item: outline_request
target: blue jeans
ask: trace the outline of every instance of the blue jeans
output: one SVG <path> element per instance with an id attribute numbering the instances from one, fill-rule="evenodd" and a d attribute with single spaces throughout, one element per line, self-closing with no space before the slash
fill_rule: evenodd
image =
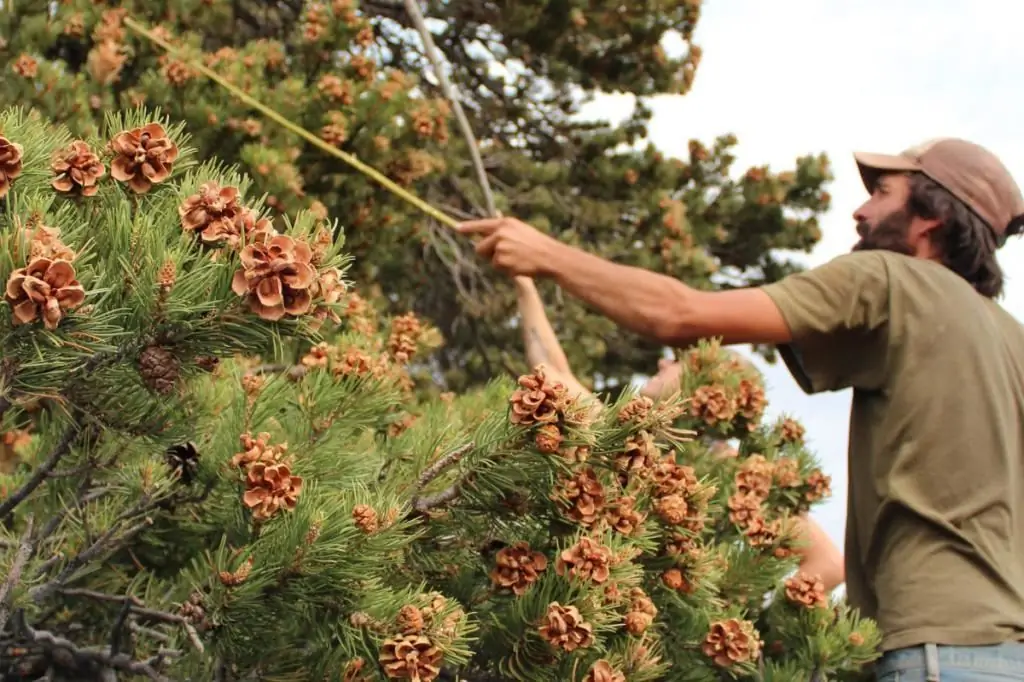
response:
<path id="1" fill-rule="evenodd" d="M 1024 642 L 1009 642 L 1000 645 L 982 646 L 968 646 L 924 645 L 886 652 L 876 663 L 875 674 L 877 682 L 1024 682 Z"/>

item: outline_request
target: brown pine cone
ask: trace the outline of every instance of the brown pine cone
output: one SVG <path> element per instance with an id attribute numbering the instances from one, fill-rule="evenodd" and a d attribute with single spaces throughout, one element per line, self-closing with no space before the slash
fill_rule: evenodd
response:
<path id="1" fill-rule="evenodd" d="M 689 507 L 684 496 L 678 494 L 674 494 L 657 499 L 655 507 L 655 511 L 664 522 L 670 525 L 680 525 L 686 521 L 690 513 Z"/>
<path id="2" fill-rule="evenodd" d="M 379 520 L 376 512 L 371 506 L 364 504 L 359 504 L 354 507 L 352 513 L 352 517 L 356 525 L 364 532 L 369 534 L 375 532 L 379 529 Z"/>
<path id="3" fill-rule="evenodd" d="M 626 496 L 609 503 L 605 516 L 610 526 L 620 533 L 627 536 L 633 534 L 646 519 L 646 514 L 635 509 L 636 498 L 632 496 Z"/>
<path id="4" fill-rule="evenodd" d="M 692 416 L 701 419 L 709 426 L 714 426 L 723 422 L 730 422 L 735 418 L 737 411 L 737 406 L 734 400 L 726 393 L 725 388 L 719 385 L 700 386 L 693 394 L 690 411 Z"/>
<path id="5" fill-rule="evenodd" d="M 785 581 L 785 593 L 788 600 L 793 603 L 810 609 L 819 608 L 827 608 L 828 602 L 823 582 L 819 575 L 810 575 L 803 572 L 799 572 Z"/>
<path id="6" fill-rule="evenodd" d="M 759 636 L 752 623 L 734 618 L 712 623 L 710 630 L 704 641 L 702 648 L 703 653 L 721 667 L 728 668 L 735 664 L 756 660 L 760 652 L 762 643 Z"/>
<path id="7" fill-rule="evenodd" d="M 378 659 L 388 678 L 425 682 L 430 682 L 439 676 L 443 656 L 441 651 L 427 637 L 420 635 L 404 635 L 386 640 L 381 647 Z"/>
<path id="8" fill-rule="evenodd" d="M 557 425 L 553 424 L 543 424 L 538 429 L 534 436 L 535 444 L 539 452 L 546 454 L 555 454 L 559 452 L 563 437 Z"/>
<path id="9" fill-rule="evenodd" d="M 794 443 L 798 444 L 802 443 L 805 435 L 805 429 L 800 423 L 787 417 L 783 422 L 780 428 L 780 437 L 783 443 Z"/>
<path id="10" fill-rule="evenodd" d="M 106 174 L 106 167 L 84 141 L 76 140 L 67 148 L 57 153 L 51 164 L 51 169 L 56 176 L 51 183 L 53 188 L 59 192 L 79 194 L 83 196 L 94 196 L 98 190 L 97 181 Z"/>
<path id="11" fill-rule="evenodd" d="M 51 330 L 56 328 L 66 312 L 80 306 L 85 300 L 84 289 L 75 278 L 76 274 L 72 264 L 63 260 L 52 260 L 45 258 L 35 258 L 24 268 L 20 268 L 12 272 L 6 284 L 6 298 L 12 309 L 12 322 L 14 326 L 31 323 L 41 318 L 46 329 Z"/>
<path id="12" fill-rule="evenodd" d="M 624 620 L 624 624 L 627 631 L 631 634 L 639 636 L 647 630 L 653 622 L 653 617 L 647 614 L 636 611 L 630 611 L 626 616 Z"/>
<path id="13" fill-rule="evenodd" d="M 419 608 L 414 605 L 406 604 L 399 612 L 397 619 L 397 624 L 400 632 L 406 635 L 421 633 L 425 625 L 423 614 Z"/>
<path id="14" fill-rule="evenodd" d="M 516 425 L 527 426 L 557 422 L 567 401 L 566 389 L 559 383 L 548 381 L 543 369 L 537 369 L 532 374 L 520 376 L 518 382 L 519 387 L 510 398 L 511 412 L 510 421 Z"/>
<path id="15" fill-rule="evenodd" d="M 555 498 L 564 504 L 568 503 L 566 513 L 583 526 L 592 526 L 598 519 L 604 507 L 605 501 L 604 489 L 593 470 L 589 468 L 576 474 L 561 485 L 560 496 L 557 492 Z"/>
<path id="16" fill-rule="evenodd" d="M 4 197 L 9 191 L 12 183 L 22 172 L 23 148 L 20 144 L 11 141 L 0 134 L 0 198 Z"/>
<path id="17" fill-rule="evenodd" d="M 731 522 L 743 528 L 749 523 L 751 519 L 760 517 L 762 500 L 756 497 L 739 493 L 735 493 L 728 498 L 727 505 L 729 509 L 729 518 Z"/>
<path id="18" fill-rule="evenodd" d="M 736 406 L 738 413 L 745 420 L 747 429 L 752 431 L 762 416 L 767 404 L 764 387 L 759 382 L 755 382 L 748 379 L 742 379 L 737 390 Z"/>
<path id="19" fill-rule="evenodd" d="M 788 488 L 798 487 L 802 485 L 799 469 L 799 465 L 796 459 L 789 457 L 780 457 L 774 461 L 773 476 L 775 482 L 779 487 Z"/>
<path id="20" fill-rule="evenodd" d="M 222 186 L 215 181 L 209 181 L 202 184 L 196 193 L 186 198 L 178 207 L 178 211 L 182 228 L 188 232 L 198 233 L 204 243 L 216 243 L 225 242 L 232 246 L 238 243 L 240 235 L 235 219 L 244 209 L 238 200 L 238 188 L 231 186 Z"/>
<path id="21" fill-rule="evenodd" d="M 588 537 L 581 537 L 576 544 L 562 551 L 556 563 L 556 573 L 562 577 L 567 573 L 571 576 L 585 581 L 589 580 L 599 584 L 604 583 L 609 578 L 611 565 L 614 557 L 611 549 Z"/>
<path id="22" fill-rule="evenodd" d="M 232 283 L 232 290 L 240 296 L 245 296 L 251 311 L 266 321 L 278 321 L 286 315 L 299 316 L 309 311 L 312 303 L 311 289 L 317 280 L 316 272 L 310 264 L 312 251 L 306 243 L 285 235 L 278 235 L 265 244 L 247 244 L 240 253 L 241 267 L 235 274 Z"/>
<path id="23" fill-rule="evenodd" d="M 177 145 L 169 139 L 161 124 L 153 122 L 139 128 L 118 133 L 109 144 L 116 156 L 111 163 L 111 176 L 117 181 L 126 182 L 135 193 L 144 193 L 149 191 L 153 185 L 166 181 L 170 176 L 173 164 L 179 153 Z"/>
<path id="24" fill-rule="evenodd" d="M 619 411 L 617 416 L 619 423 L 636 422 L 638 423 L 643 421 L 649 416 L 650 412 L 653 408 L 653 402 L 651 398 L 642 395 L 638 395 L 626 403 Z"/>
<path id="25" fill-rule="evenodd" d="M 518 542 L 511 546 L 504 548 L 497 553 L 495 569 L 491 571 L 490 578 L 494 584 L 504 588 L 509 588 L 517 596 L 524 594 L 530 586 L 539 579 L 540 573 L 547 569 L 548 560 L 541 552 L 531 551 L 529 544 L 525 542 Z"/>
<path id="26" fill-rule="evenodd" d="M 394 359 L 401 363 L 406 363 L 412 358 L 416 351 L 423 329 L 421 324 L 414 314 L 409 313 L 392 319 L 388 345 L 388 350 Z"/>
<path id="27" fill-rule="evenodd" d="M 830 486 L 831 481 L 831 477 L 816 469 L 810 473 L 805 482 L 806 490 L 803 496 L 807 502 L 812 504 L 828 497 L 832 494 Z"/>
<path id="28" fill-rule="evenodd" d="M 613 668 L 607 660 L 600 659 L 595 662 L 582 682 L 626 682 L 626 678 L 623 673 Z"/>
<path id="29" fill-rule="evenodd" d="M 180 375 L 181 364 L 177 357 L 169 350 L 158 345 L 151 345 L 143 349 L 139 356 L 137 366 L 144 383 L 154 392 L 159 395 L 167 395 L 172 392 Z"/>
<path id="30" fill-rule="evenodd" d="M 622 452 L 615 457 L 615 466 L 617 470 L 625 474 L 644 473 L 652 469 L 658 460 L 659 452 L 652 436 L 648 431 L 641 431 L 627 438 Z"/>
<path id="31" fill-rule="evenodd" d="M 246 485 L 247 489 L 243 495 L 243 502 L 251 511 L 255 520 L 264 521 L 276 514 L 281 508 L 292 510 L 296 507 L 298 497 L 302 490 L 303 478 L 291 474 L 291 470 L 288 464 L 281 462 L 274 464 L 258 462 L 249 467 L 246 476 Z"/>
<path id="32" fill-rule="evenodd" d="M 695 470 L 690 466 L 677 464 L 670 453 L 658 461 L 652 472 L 652 478 L 655 484 L 655 496 L 662 497 L 679 493 L 686 495 L 692 495 L 700 485 Z"/>
<path id="33" fill-rule="evenodd" d="M 550 604 L 539 628 L 540 636 L 553 646 L 570 653 L 580 648 L 589 647 L 593 642 L 592 626 L 584 621 L 583 617 L 575 606 L 563 606 L 556 601 Z"/>

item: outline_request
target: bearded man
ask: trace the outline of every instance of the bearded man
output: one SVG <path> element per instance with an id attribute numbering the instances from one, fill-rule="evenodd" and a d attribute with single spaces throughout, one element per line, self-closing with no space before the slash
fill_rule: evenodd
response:
<path id="1" fill-rule="evenodd" d="M 664 275 L 609 262 L 564 244 L 513 218 L 485 219 L 461 224 L 460 232 L 478 237 L 477 252 L 508 275 L 547 278 L 623 327 L 669 346 L 685 347 L 703 338 L 718 337 L 726 344 L 774 343 L 796 381 L 808 394 L 852 388 L 844 574 L 849 602 L 880 625 L 884 641 L 874 674 L 881 680 L 1024 680 L 1024 328 L 996 302 L 1005 284 L 996 251 L 1024 226 L 1024 197 L 1007 169 L 988 149 L 964 140 L 943 137 L 894 155 L 857 153 L 854 158 L 870 196 L 853 214 L 859 239 L 852 252 L 772 284 L 720 292 L 698 291 Z"/>

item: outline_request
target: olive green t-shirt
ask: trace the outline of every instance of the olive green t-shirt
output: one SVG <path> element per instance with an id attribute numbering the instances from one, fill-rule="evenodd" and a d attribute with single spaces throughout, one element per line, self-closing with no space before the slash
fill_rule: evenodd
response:
<path id="1" fill-rule="evenodd" d="M 808 394 L 853 388 L 849 441 L 847 525 L 845 551 L 847 599 L 865 616 L 878 620 L 885 650 L 921 644 L 979 645 L 1024 639 L 1024 328 L 995 302 L 977 294 L 968 283 L 941 264 L 885 251 L 853 252 L 763 288 L 784 315 L 794 341 L 779 350 L 795 379 Z"/>

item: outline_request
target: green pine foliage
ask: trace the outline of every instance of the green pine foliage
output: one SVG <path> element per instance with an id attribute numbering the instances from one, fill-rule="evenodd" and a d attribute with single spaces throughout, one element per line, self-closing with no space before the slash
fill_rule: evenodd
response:
<path id="1" fill-rule="evenodd" d="M 194 69 L 188 60 L 197 60 L 305 129 L 385 173 L 388 177 L 456 217 L 481 216 L 484 204 L 467 151 L 401 0 L 127 0 L 123 2 L 22 0 L 4 3 L 0 16 L 0 106 L 32 106 L 82 138 L 98 135 L 108 111 L 130 112 L 139 106 L 159 107 L 186 125 L 201 158 L 219 158 L 242 169 L 275 218 L 309 209 L 320 215 L 345 216 L 346 250 L 354 259 L 347 273 L 361 295 L 392 316 L 411 310 L 440 330 L 447 342 L 432 354 L 435 380 L 447 391 L 479 386 L 506 370 L 510 377 L 529 371 L 520 354 L 504 350 L 519 345 L 514 293 L 507 280 L 480 266 L 469 245 L 334 158 L 258 113 Z M 669 274 L 701 289 L 775 281 L 797 267 L 781 253 L 810 250 L 820 237 L 818 218 L 828 206 L 829 159 L 816 153 L 800 156 L 789 168 L 735 167 L 737 138 L 729 134 L 691 142 L 681 158 L 671 158 L 646 142 L 651 97 L 686 94 L 700 73 L 701 48 L 693 40 L 702 13 L 700 0 L 662 0 L 633 5 L 616 0 L 459 0 L 422 2 L 452 80 L 460 89 L 500 210 L 605 257 Z M 556 330 L 578 375 L 598 378 L 613 394 L 655 365 L 662 351 L 542 284 Z M 596 91 L 636 95 L 637 108 L 621 125 L 580 121 L 575 115 Z M 182 50 L 185 60 L 169 54 L 126 26 L 125 17 L 136 19 Z"/>
<path id="2" fill-rule="evenodd" d="M 146 108 L 108 117 L 95 137 L 80 138 L 19 108 L 0 113 L 0 280 L 6 284 L 0 315 L 0 524 L 0 671 L 5 679 L 98 682 L 116 679 L 193 680 L 439 680 L 553 682 L 851 679 L 872 658 L 879 639 L 873 623 L 824 595 L 814 576 L 792 575 L 798 561 L 792 519 L 828 495 L 828 486 L 793 419 L 764 423 L 765 394 L 758 375 L 710 341 L 683 354 L 685 373 L 680 395 L 657 404 L 628 392 L 604 403 L 573 400 L 538 369 L 515 380 L 500 376 L 470 392 L 432 396 L 430 355 L 445 339 L 415 315 L 382 315 L 346 287 L 350 261 L 337 226 L 304 210 L 270 225 L 264 200 L 247 176 L 199 153 L 181 124 Z"/>

